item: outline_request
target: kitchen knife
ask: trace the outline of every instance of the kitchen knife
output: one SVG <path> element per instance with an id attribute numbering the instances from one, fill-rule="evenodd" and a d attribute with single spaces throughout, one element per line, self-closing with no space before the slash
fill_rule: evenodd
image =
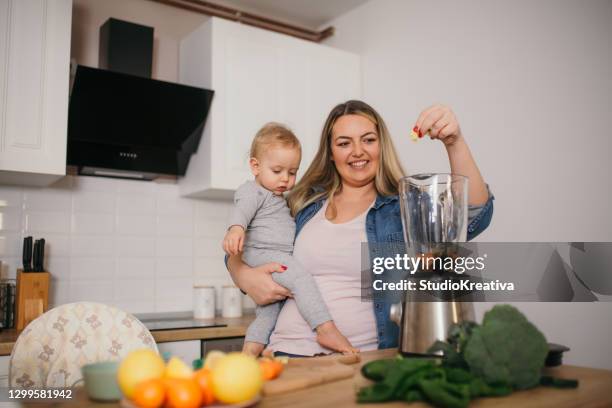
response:
<path id="1" fill-rule="evenodd" d="M 33 247 L 32 262 L 32 269 L 33 273 L 38 271 L 39 253 L 39 240 L 35 240 L 34 243 Z"/>
<path id="2" fill-rule="evenodd" d="M 39 259 L 39 265 L 40 269 L 39 270 L 40 272 L 44 272 L 44 255 L 45 239 L 43 238 L 42 237 L 39 241 L 39 250 L 40 254 Z"/>
<path id="3" fill-rule="evenodd" d="M 33 237 L 29 236 L 24 238 L 23 247 L 23 254 L 22 258 L 23 264 L 23 271 L 26 272 L 30 272 L 32 269 L 31 263 L 32 261 L 32 238 Z"/>

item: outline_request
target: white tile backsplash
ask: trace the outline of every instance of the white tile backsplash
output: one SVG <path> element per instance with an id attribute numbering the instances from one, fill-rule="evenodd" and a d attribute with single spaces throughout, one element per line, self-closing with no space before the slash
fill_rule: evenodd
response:
<path id="1" fill-rule="evenodd" d="M 70 279 L 72 282 L 77 281 L 91 281 L 114 280 L 115 261 L 113 258 L 95 257 L 72 257 L 70 261 Z"/>
<path id="2" fill-rule="evenodd" d="M 98 192 L 94 191 L 92 192 L 84 191 L 73 196 L 73 204 L 74 212 L 115 214 L 115 194 L 108 192 Z"/>
<path id="3" fill-rule="evenodd" d="M 116 229 L 119 234 L 126 235 L 137 235 L 152 236 L 155 232 L 155 215 L 116 215 Z"/>
<path id="4" fill-rule="evenodd" d="M 23 203 L 23 192 L 16 187 L 7 186 L 2 188 L 2 192 L 0 195 L 0 207 L 17 207 L 21 208 Z"/>
<path id="5" fill-rule="evenodd" d="M 1 257 L 2 262 L 2 266 L 1 277 L 5 279 L 16 279 L 16 271 L 18 268 L 22 268 L 22 260 L 21 256 L 17 257 Z"/>
<path id="6" fill-rule="evenodd" d="M 194 204 L 193 200 L 187 199 L 178 199 L 179 191 L 173 189 L 172 195 L 170 198 L 166 192 L 157 195 L 157 214 L 164 215 L 177 215 L 189 217 L 193 217 L 194 209 Z"/>
<path id="7" fill-rule="evenodd" d="M 45 239 L 45 258 L 66 257 L 70 256 L 71 252 L 71 236 L 68 234 L 58 234 L 36 231 L 32 231 L 27 234 L 37 238 L 44 237 Z M 19 249 L 19 254 L 22 254 L 22 241 L 20 238 L 17 242 Z"/>
<path id="8" fill-rule="evenodd" d="M 161 258 L 161 257 L 157 259 L 155 267 L 156 278 L 167 278 L 182 277 L 191 278 L 193 275 L 193 265 L 194 261 L 192 257 L 169 257 Z"/>
<path id="9" fill-rule="evenodd" d="M 217 239 L 221 242 L 228 227 L 226 219 L 218 219 L 202 216 L 196 216 L 195 225 L 195 232 L 197 237 L 207 237 Z"/>
<path id="10" fill-rule="evenodd" d="M 71 228 L 71 212 L 58 212 L 33 212 L 31 213 L 25 212 L 24 217 L 25 221 L 24 226 L 26 232 L 35 231 L 61 233 L 69 233 Z M 67 210 L 70 211 L 70 206 Z"/>
<path id="11" fill-rule="evenodd" d="M 21 234 L 17 232 L 8 232 L 0 231 L 0 257 L 19 256 L 22 254 Z"/>
<path id="12" fill-rule="evenodd" d="M 88 281 L 70 281 L 70 294 L 71 302 L 82 301 L 99 302 L 114 305 L 113 296 L 113 282 L 110 280 L 105 280 L 103 281 L 98 281 L 94 282 Z"/>
<path id="13" fill-rule="evenodd" d="M 114 247 L 115 241 L 112 235 L 108 234 L 109 235 L 72 235 L 71 244 L 71 255 L 73 258 L 95 256 L 104 256 L 113 257 L 114 253 Z"/>
<path id="14" fill-rule="evenodd" d="M 46 257 L 44 265 L 46 270 L 52 272 L 53 281 L 57 280 L 68 283 L 71 278 L 70 270 L 71 272 L 71 263 L 69 257 L 54 256 Z"/>
<path id="15" fill-rule="evenodd" d="M 193 217 L 189 216 L 167 215 L 159 215 L 157 218 L 157 234 L 163 236 L 178 236 L 189 237 L 193 236 Z"/>
<path id="16" fill-rule="evenodd" d="M 116 260 L 116 266 L 115 275 L 117 280 L 120 281 L 130 279 L 140 279 L 144 280 L 146 279 L 150 280 L 155 278 L 155 259 L 150 257 L 144 258 L 124 258 L 118 257 Z"/>
<path id="17" fill-rule="evenodd" d="M 83 300 L 96 301 L 117 306 L 132 313 L 183 311 L 192 309 L 193 284 L 211 284 L 219 289 L 232 281 L 223 264 L 221 245 L 232 202 L 181 198 L 177 184 L 148 182 L 80 176 L 66 178 L 50 187 L 37 189 L 28 187 L 0 186 L 0 259 L 2 263 L 2 277 L 14 278 L 16 269 L 21 266 L 22 241 L 24 236 L 32 235 L 34 239 L 46 238 L 45 265 L 52 275 L 50 299 L 52 305 Z"/>
<path id="18" fill-rule="evenodd" d="M 155 196 L 152 194 L 120 194 L 117 198 L 117 214 L 135 214 L 142 215 L 155 213 Z"/>
<path id="19" fill-rule="evenodd" d="M 0 233 L 3 233 L 5 231 L 13 231 L 20 232 L 22 224 L 21 212 L 21 208 L 0 207 Z"/>
<path id="20" fill-rule="evenodd" d="M 193 286 L 193 281 L 192 277 L 175 277 L 171 278 L 160 278 L 156 279 L 155 292 L 155 299 L 168 299 L 177 300 L 181 297 L 185 297 L 187 293 L 191 297 Z"/>
<path id="21" fill-rule="evenodd" d="M 155 251 L 156 247 L 154 238 L 142 237 L 116 237 L 117 247 L 117 256 L 131 257 L 146 256 L 155 256 Z"/>
<path id="22" fill-rule="evenodd" d="M 195 238 L 195 255 L 201 257 L 224 257 L 224 252 L 222 248 L 221 239 L 215 238 L 205 237 Z"/>
<path id="23" fill-rule="evenodd" d="M 72 215 L 72 234 L 112 234 L 114 231 L 114 226 L 115 216 L 111 214 L 81 213 L 76 213 Z"/>
<path id="24" fill-rule="evenodd" d="M 46 189 L 42 190 L 29 188 L 31 189 L 25 190 L 24 197 L 24 210 L 37 211 L 41 210 L 46 212 L 53 211 L 72 212 L 72 207 L 71 196 L 69 192 L 62 190 L 58 190 Z"/>
<path id="25" fill-rule="evenodd" d="M 169 256 L 176 257 L 174 256 L 191 257 L 193 254 L 193 238 L 175 237 L 170 237 L 158 236 L 156 244 L 156 254 L 159 256 Z"/>
<path id="26" fill-rule="evenodd" d="M 73 181 L 73 194 L 78 195 L 83 192 L 89 191 L 98 192 L 106 192 L 115 193 L 118 191 L 117 184 L 118 186 L 117 180 L 108 178 L 97 177 L 83 176 L 77 177 L 72 177 Z"/>
<path id="27" fill-rule="evenodd" d="M 154 300 L 155 296 L 155 280 L 151 279 L 150 280 L 142 279 L 124 279 L 119 282 L 116 282 L 115 289 L 115 300 Z"/>
<path id="28" fill-rule="evenodd" d="M 122 193 L 128 193 L 141 195 L 142 194 L 153 194 L 156 192 L 156 188 L 157 184 L 153 182 L 140 181 L 132 180 L 123 180 L 119 183 L 116 183 L 117 188 L 117 192 Z"/>

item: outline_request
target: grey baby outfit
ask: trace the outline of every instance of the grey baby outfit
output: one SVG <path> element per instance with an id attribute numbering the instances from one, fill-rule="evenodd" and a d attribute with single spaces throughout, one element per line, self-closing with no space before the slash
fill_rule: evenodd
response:
<path id="1" fill-rule="evenodd" d="M 292 256 L 295 233 L 295 223 L 283 196 L 278 196 L 253 181 L 247 181 L 238 188 L 234 196 L 234 206 L 230 219 L 230 225 L 241 225 L 246 231 L 242 260 L 250 266 L 254 267 L 271 262 L 278 262 L 288 268 L 283 273 L 272 273 L 273 280 L 291 291 L 301 314 L 313 330 L 322 323 L 332 320 L 314 279 Z M 276 321 L 282 307 L 282 301 L 256 307 L 256 318 L 247 330 L 245 341 L 268 344 L 269 337 L 275 327 Z"/>

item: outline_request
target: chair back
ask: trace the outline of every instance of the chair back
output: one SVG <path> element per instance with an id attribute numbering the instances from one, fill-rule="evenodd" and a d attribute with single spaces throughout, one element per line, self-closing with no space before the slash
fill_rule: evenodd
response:
<path id="1" fill-rule="evenodd" d="M 62 305 L 52 309 L 30 322 L 19 336 L 11 353 L 9 369 L 9 387 L 28 388 L 53 387 L 72 387 L 82 379 L 80 368 L 84 365 L 95 362 L 119 360 L 134 349 L 148 348 L 158 351 L 157 346 L 149 330 L 134 316 L 115 307 L 93 302 L 76 302 Z"/>

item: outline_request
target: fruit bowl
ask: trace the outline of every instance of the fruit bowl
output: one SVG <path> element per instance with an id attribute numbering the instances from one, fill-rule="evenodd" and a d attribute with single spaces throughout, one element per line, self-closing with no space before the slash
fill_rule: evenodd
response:
<path id="1" fill-rule="evenodd" d="M 240 403 L 230 404 L 224 404 L 214 403 L 211 405 L 202 405 L 202 407 L 211 408 L 243 408 L 250 407 L 256 404 L 262 399 L 259 395 L 249 400 Z M 132 402 L 127 399 L 123 398 L 120 402 L 120 406 L 123 408 L 140 408 Z"/>

